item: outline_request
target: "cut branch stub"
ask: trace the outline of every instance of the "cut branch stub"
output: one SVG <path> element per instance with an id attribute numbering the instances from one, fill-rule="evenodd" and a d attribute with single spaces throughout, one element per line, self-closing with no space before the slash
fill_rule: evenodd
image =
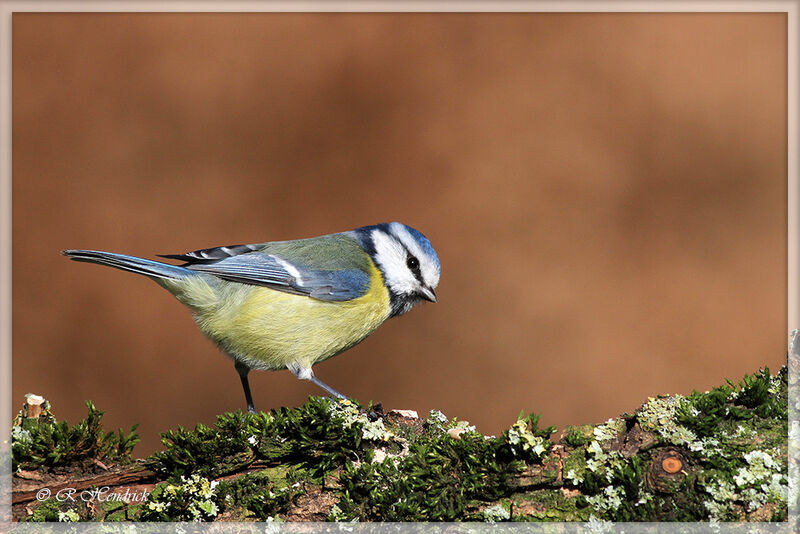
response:
<path id="1" fill-rule="evenodd" d="M 41 396 L 31 393 L 25 394 L 26 403 L 24 408 L 25 418 L 38 419 L 46 407 L 47 400 Z"/>
<path id="2" fill-rule="evenodd" d="M 673 493 L 677 492 L 688 474 L 689 465 L 687 460 L 679 450 L 671 447 L 668 447 L 657 451 L 653 455 L 646 476 L 646 484 L 650 489 L 664 493 Z"/>
<path id="3" fill-rule="evenodd" d="M 662 460 L 661 466 L 664 471 L 670 474 L 674 474 L 682 470 L 683 465 L 682 461 L 677 457 L 667 457 Z"/>

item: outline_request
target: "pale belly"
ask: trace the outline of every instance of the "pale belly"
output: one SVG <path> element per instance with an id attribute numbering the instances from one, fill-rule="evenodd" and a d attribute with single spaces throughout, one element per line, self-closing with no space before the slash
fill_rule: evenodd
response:
<path id="1" fill-rule="evenodd" d="M 284 369 L 291 364 L 305 368 L 336 355 L 362 341 L 388 318 L 390 306 L 388 293 L 377 269 L 372 277 L 370 289 L 364 296 L 349 301 L 329 302 L 261 287 L 225 282 L 213 289 L 203 280 L 194 280 L 177 291 L 173 291 L 177 298 L 192 309 L 195 320 L 205 335 L 217 343 L 224 352 L 254 369 Z"/>

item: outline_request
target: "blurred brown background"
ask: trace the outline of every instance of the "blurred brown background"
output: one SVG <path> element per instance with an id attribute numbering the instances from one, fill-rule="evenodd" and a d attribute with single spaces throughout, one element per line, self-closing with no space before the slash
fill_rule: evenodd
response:
<path id="1" fill-rule="evenodd" d="M 786 360 L 786 16 L 772 14 L 14 14 L 13 27 L 13 405 L 31 390 L 52 400 L 57 416 L 74 421 L 85 415 L 85 398 L 106 411 L 110 428 L 141 423 L 140 456 L 159 448 L 158 431 L 213 421 L 216 413 L 245 407 L 234 365 L 198 332 L 185 308 L 147 278 L 98 266 L 70 262 L 58 253 L 63 248 L 93 248 L 150 257 L 210 246 L 308 237 L 396 219 L 422 230 L 437 248 L 443 267 L 438 304 L 423 304 L 404 317 L 389 321 L 360 346 L 315 368 L 318 377 L 361 401 L 380 400 L 386 408 L 440 409 L 495 435 L 512 423 L 521 409 L 543 413 L 542 424 L 594 423 L 635 408 L 650 395 L 702 390 Z M 261 409 L 300 404 L 322 391 L 283 372 L 251 374 L 256 404 Z"/>

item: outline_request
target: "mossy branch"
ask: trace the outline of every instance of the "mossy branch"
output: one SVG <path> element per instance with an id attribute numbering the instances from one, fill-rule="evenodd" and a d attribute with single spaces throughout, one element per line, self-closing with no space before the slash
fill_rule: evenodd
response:
<path id="1" fill-rule="evenodd" d="M 785 367 L 775 376 L 765 369 L 736 383 L 729 382 L 708 392 L 650 398 L 635 411 L 600 424 L 570 427 L 556 437 L 555 428 L 539 429 L 538 416 L 521 414 L 516 423 L 499 437 L 484 437 L 465 421 L 450 420 L 435 410 L 423 418 L 406 411 L 382 412 L 379 406 L 360 407 L 348 401 L 312 398 L 302 407 L 257 414 L 227 413 L 219 416 L 215 425 L 169 431 L 162 435 L 163 450 L 144 460 L 131 460 L 131 450 L 138 439 L 135 431 L 104 434 L 100 424 L 102 414 L 89 402 L 87 419 L 74 427 L 55 420 L 47 406 L 36 419 L 24 410 L 15 422 L 12 448 L 15 472 L 13 494 L 15 520 L 86 520 L 203 521 L 209 520 L 460 521 L 778 521 L 787 518 L 787 407 L 788 373 Z M 106 494 L 142 495 L 142 499 L 55 499 L 57 490 L 65 488 L 107 488 Z M 37 500 L 46 488 L 54 497 Z"/>

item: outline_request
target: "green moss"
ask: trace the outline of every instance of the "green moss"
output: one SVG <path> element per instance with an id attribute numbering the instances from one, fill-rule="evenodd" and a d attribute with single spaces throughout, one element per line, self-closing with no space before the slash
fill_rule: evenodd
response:
<path id="1" fill-rule="evenodd" d="M 689 479 L 674 493 L 666 494 L 655 493 L 651 502 L 648 507 L 648 512 L 642 520 L 654 520 L 668 521 L 685 522 L 708 520 L 707 510 L 704 504 L 705 498 L 692 483 Z"/>
<path id="2" fill-rule="evenodd" d="M 161 435 L 165 450 L 154 454 L 151 458 L 154 469 L 167 476 L 179 476 L 190 472 L 212 477 L 219 476 L 239 470 L 257 461 L 302 464 L 312 471 L 315 477 L 321 478 L 347 461 L 358 460 L 371 448 L 392 438 L 392 434 L 385 429 L 381 420 L 371 422 L 359 407 L 348 401 L 335 401 L 324 398 L 311 398 L 307 404 L 294 409 L 284 408 L 268 413 L 252 414 L 237 412 L 219 416 L 214 427 L 199 425 L 192 431 L 181 428 Z"/>
<path id="3" fill-rule="evenodd" d="M 132 451 L 139 439 L 136 429 L 138 425 L 134 425 L 128 434 L 121 431 L 104 433 L 102 426 L 103 411 L 97 410 L 91 401 L 86 401 L 88 413 L 87 418 L 74 425 L 70 425 L 65 421 L 57 421 L 49 409 L 49 403 L 45 403 L 46 409 L 38 419 L 28 418 L 21 412 L 15 420 L 12 430 L 12 462 L 14 470 L 23 469 L 49 468 L 70 466 L 92 459 L 122 463 L 129 462 Z"/>
<path id="4" fill-rule="evenodd" d="M 108 499 L 103 501 L 101 507 L 104 512 L 108 513 L 124 508 L 124 502 L 120 500 L 112 499 Z"/>
<path id="5" fill-rule="evenodd" d="M 301 483 L 289 484 L 287 480 L 288 468 L 271 468 L 240 477 L 230 482 L 221 481 L 215 492 L 215 500 L 221 511 L 230 511 L 237 520 L 252 519 L 265 520 L 280 513 L 286 513 L 293 498 L 303 491 Z"/>
<path id="6" fill-rule="evenodd" d="M 126 514 L 124 510 L 121 510 L 105 516 L 104 521 L 111 522 L 121 522 L 126 521 Z"/>
<path id="7" fill-rule="evenodd" d="M 580 426 L 567 426 L 563 440 L 566 445 L 572 447 L 580 447 L 588 443 L 593 434 L 593 429 L 592 425 L 584 425 Z"/>
<path id="8" fill-rule="evenodd" d="M 569 486 L 580 486 L 585 477 L 586 468 L 586 457 L 587 453 L 585 448 L 581 447 L 568 452 L 568 455 L 564 458 L 562 470 L 565 484 Z"/>
<path id="9" fill-rule="evenodd" d="M 466 421 L 451 420 L 434 411 L 423 421 L 381 418 L 351 402 L 312 398 L 303 406 L 258 414 L 230 413 L 220 415 L 214 425 L 171 431 L 161 436 L 166 449 L 147 460 L 165 482 L 157 485 L 145 504 L 125 505 L 111 501 L 91 508 L 44 501 L 29 520 L 105 520 L 192 521 L 224 519 L 274 521 L 278 517 L 296 517 L 303 495 L 325 494 L 320 512 L 335 521 L 618 521 L 779 520 L 787 515 L 787 378 L 785 369 L 773 377 L 765 370 L 707 392 L 651 398 L 633 413 L 600 424 L 569 427 L 557 448 L 550 439 L 555 428 L 538 429 L 538 415 L 523 415 L 499 437 L 485 437 Z M 15 447 L 25 451 L 44 440 L 34 434 L 42 426 L 59 426 L 46 413 L 41 422 L 16 424 Z M 90 404 L 88 420 L 72 432 L 123 443 L 125 436 L 109 437 L 99 432 L 99 413 Z M 85 456 L 64 454 L 61 458 L 85 457 L 88 445 L 83 439 L 68 440 L 70 427 L 60 426 L 52 442 L 73 443 Z M 679 458 L 679 471 L 667 471 L 664 458 Z M 214 479 L 245 470 L 250 473 L 218 482 Z M 90 456 L 107 449 L 91 449 Z"/>
<path id="10" fill-rule="evenodd" d="M 95 515 L 89 519 L 96 521 L 100 521 L 117 522 L 126 520 L 126 504 L 121 500 L 110 498 L 107 499 L 95 501 Z"/>
<path id="11" fill-rule="evenodd" d="M 54 498 L 51 498 L 44 501 L 34 509 L 33 514 L 27 517 L 24 521 L 37 522 L 58 522 L 58 515 L 61 510 L 63 504 Z"/>
<path id="12" fill-rule="evenodd" d="M 23 519 L 23 521 L 30 522 L 73 522 L 86 521 L 91 519 L 91 514 L 86 503 L 79 499 L 72 500 L 68 499 L 60 500 L 53 497 L 43 501 L 34 509 L 32 514 Z"/>
<path id="13" fill-rule="evenodd" d="M 516 424 L 500 438 L 487 438 L 473 431 L 461 433 L 459 439 L 454 439 L 447 434 L 429 433 L 410 445 L 406 455 L 375 463 L 347 464 L 341 474 L 342 498 L 337 506 L 337 513 L 343 519 L 395 521 L 452 521 L 466 518 L 479 519 L 484 517 L 483 512 L 468 512 L 474 501 L 491 502 L 511 493 L 515 486 L 513 477 L 521 473 L 526 461 L 537 463 L 552 445 L 548 439 L 555 428 L 539 429 L 537 415 L 521 416 Z M 443 430 L 450 424 L 441 417 L 428 418 L 428 425 L 441 425 Z"/>
<path id="14" fill-rule="evenodd" d="M 561 491 L 549 489 L 543 489 L 518 494 L 512 497 L 511 521 L 546 521 L 550 522 L 587 521 L 592 510 L 585 504 L 579 507 L 579 500 L 575 497 L 567 497 Z"/>
<path id="15" fill-rule="evenodd" d="M 676 421 L 690 429 L 700 437 L 710 437 L 718 434 L 721 426 L 729 430 L 740 422 L 750 420 L 754 418 L 779 420 L 788 418 L 788 368 L 784 367 L 775 377 L 770 375 L 768 367 L 752 375 L 746 375 L 737 385 L 730 381 L 725 385 L 715 388 L 708 392 L 702 393 L 694 391 L 677 411 Z"/>
<path id="16" fill-rule="evenodd" d="M 128 506 L 125 512 L 126 520 L 129 521 L 142 521 L 142 511 L 144 505 L 140 504 L 133 504 Z"/>
<path id="17" fill-rule="evenodd" d="M 114 522 L 126 521 L 126 504 L 122 501 L 109 498 L 108 500 L 95 500 L 91 507 L 87 506 L 85 515 L 79 519 L 83 521 Z"/>

